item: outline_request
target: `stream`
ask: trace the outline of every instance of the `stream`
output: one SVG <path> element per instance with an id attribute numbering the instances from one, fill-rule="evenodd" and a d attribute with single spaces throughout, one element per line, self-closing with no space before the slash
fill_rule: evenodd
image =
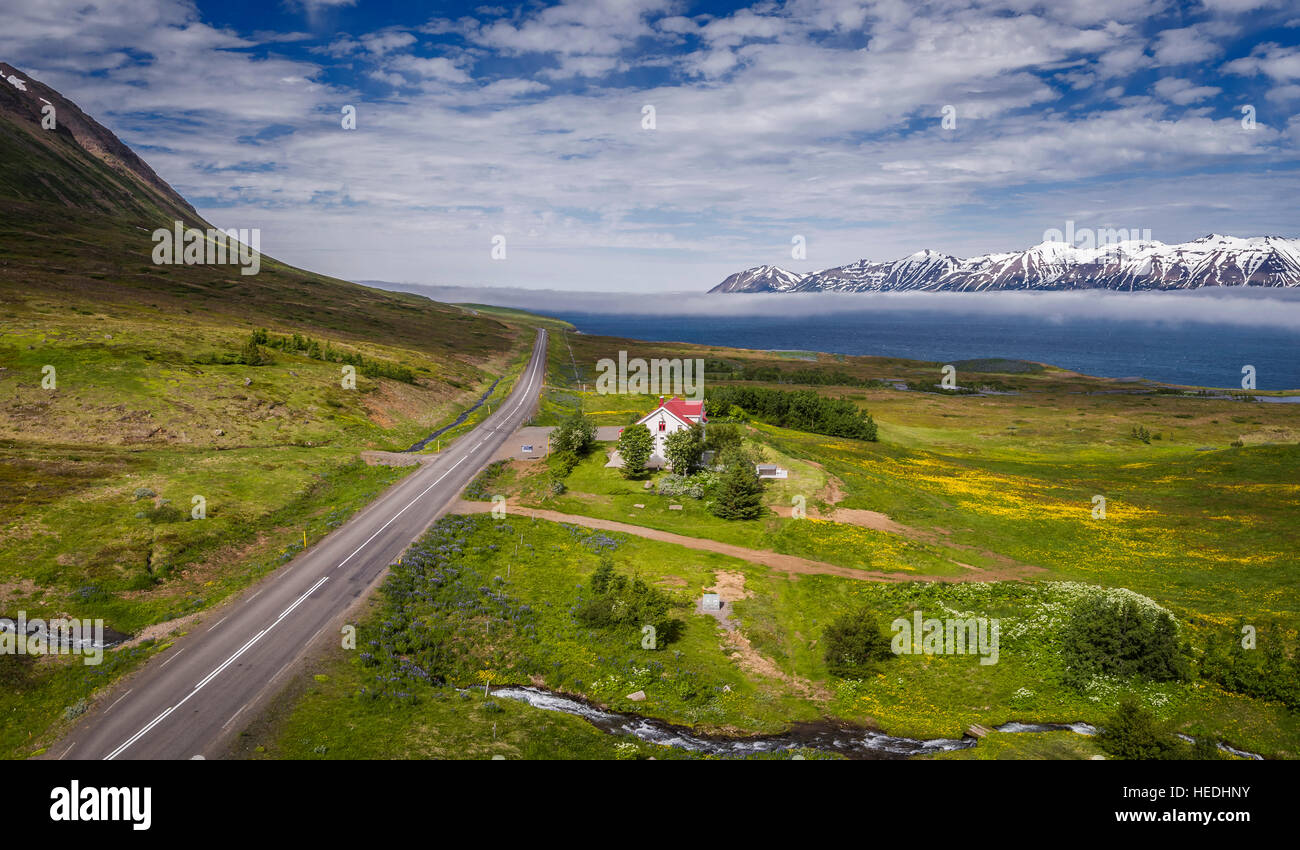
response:
<path id="1" fill-rule="evenodd" d="M 413 445 L 404 452 L 408 453 L 419 451 L 425 448 L 429 442 L 433 441 L 441 435 L 461 424 L 476 410 L 483 405 L 492 394 L 501 379 L 497 378 L 480 399 L 473 405 L 461 413 L 458 418 L 448 425 L 434 432 Z"/>
<path id="2" fill-rule="evenodd" d="M 98 637 L 92 632 L 93 621 L 82 619 L 78 638 L 56 628 L 53 633 L 47 625 L 48 621 L 40 620 L 26 624 L 24 638 L 29 640 L 32 636 L 39 635 L 49 648 L 50 654 L 75 654 L 95 650 L 111 649 L 128 640 L 131 636 L 103 626 Z M 0 631 L 16 633 L 18 629 L 14 618 L 0 618 Z"/>
<path id="3" fill-rule="evenodd" d="M 505 687 L 492 690 L 494 696 L 524 702 L 537 708 L 582 717 L 601 730 L 615 734 L 627 734 L 648 742 L 706 754 L 739 756 L 801 748 L 813 749 L 840 754 L 852 759 L 896 759 L 924 753 L 970 748 L 975 745 L 975 738 L 919 740 L 891 736 L 878 732 L 857 728 L 836 726 L 825 722 L 796 724 L 790 730 L 775 735 L 734 738 L 701 735 L 683 727 L 637 715 L 608 712 L 574 699 L 533 687 Z"/>
<path id="4" fill-rule="evenodd" d="M 536 708 L 581 717 L 606 733 L 630 735 L 646 742 L 712 755 L 735 756 L 804 748 L 842 755 L 851 759 L 902 759 L 916 755 L 976 747 L 979 739 L 969 736 L 958 739 L 937 738 L 925 740 L 891 736 L 880 732 L 827 722 L 800 723 L 780 734 L 739 738 L 698 734 L 684 727 L 637 715 L 606 711 L 579 700 L 534 687 L 510 686 L 491 690 L 493 696 L 526 703 Z M 1069 731 L 1088 736 L 1096 735 L 1099 729 L 1087 723 L 1027 723 L 1012 721 L 992 728 L 997 732 L 1011 733 Z M 1262 756 L 1218 743 L 1219 749 L 1242 758 L 1262 760 Z M 1178 735 L 1185 740 L 1192 741 L 1188 736 Z"/>

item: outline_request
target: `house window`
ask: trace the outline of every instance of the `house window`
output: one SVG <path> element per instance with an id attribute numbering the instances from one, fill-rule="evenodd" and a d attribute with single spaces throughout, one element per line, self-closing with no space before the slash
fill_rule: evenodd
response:
<path id="1" fill-rule="evenodd" d="M 666 422 L 663 420 L 659 420 L 659 431 L 664 432 L 666 429 Z"/>

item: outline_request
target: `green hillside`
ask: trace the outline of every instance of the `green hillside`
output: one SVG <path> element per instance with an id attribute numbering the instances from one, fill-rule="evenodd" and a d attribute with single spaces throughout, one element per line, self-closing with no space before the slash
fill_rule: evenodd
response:
<path id="1" fill-rule="evenodd" d="M 9 66 L 0 67 L 28 81 L 27 92 L 0 85 L 0 615 L 103 617 L 109 627 L 133 635 L 141 648 L 124 649 L 91 675 L 76 661 L 0 657 L 0 755 L 28 755 L 100 686 L 148 653 L 152 636 L 186 628 L 187 617 L 224 599 L 332 529 L 411 468 L 371 467 L 360 458 L 364 450 L 401 450 L 457 416 L 504 376 L 494 392 L 506 394 L 534 339 L 527 315 L 495 317 L 307 272 L 263 256 L 258 275 L 242 275 L 235 265 L 155 265 L 151 232 L 178 219 L 203 229 L 209 225 L 123 143 L 61 95 Z M 41 97 L 56 105 L 59 129 L 41 129 Z M 355 369 L 355 389 L 345 385 L 346 368 Z M 197 498 L 205 506 L 202 519 L 193 518 Z"/>

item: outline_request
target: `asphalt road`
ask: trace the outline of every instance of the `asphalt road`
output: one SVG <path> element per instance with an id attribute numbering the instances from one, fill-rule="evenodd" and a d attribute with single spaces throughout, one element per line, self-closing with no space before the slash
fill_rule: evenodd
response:
<path id="1" fill-rule="evenodd" d="M 377 583 L 391 563 L 439 516 L 505 441 L 533 413 L 545 377 L 547 332 L 540 330 L 530 363 L 505 403 L 474 430 L 453 442 L 438 458 L 402 480 L 341 527 L 220 609 L 125 681 L 90 711 L 64 740 L 49 749 L 47 757 L 62 759 L 185 759 L 220 756 L 230 740 L 287 681 L 286 674 L 318 638 L 340 640 L 346 612 Z M 321 637 L 328 628 L 334 637 Z"/>

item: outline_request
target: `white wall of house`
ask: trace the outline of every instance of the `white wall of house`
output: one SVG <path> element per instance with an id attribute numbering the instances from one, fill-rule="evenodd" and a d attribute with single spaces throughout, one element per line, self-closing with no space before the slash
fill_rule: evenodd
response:
<path id="1" fill-rule="evenodd" d="M 663 408 L 658 408 L 641 421 L 651 432 L 654 442 L 652 454 L 661 458 L 665 458 L 666 440 L 668 435 L 682 429 L 690 427 L 689 423 L 684 422 Z"/>
<path id="2" fill-rule="evenodd" d="M 694 415 L 665 407 L 661 397 L 660 406 L 640 419 L 637 424 L 646 426 L 651 432 L 653 443 L 651 457 L 666 464 L 666 443 L 668 436 L 678 431 L 690 428 L 697 424 L 702 425 L 703 405 L 700 406 L 700 415 Z M 674 399 L 669 404 L 674 404 L 678 401 Z"/>

